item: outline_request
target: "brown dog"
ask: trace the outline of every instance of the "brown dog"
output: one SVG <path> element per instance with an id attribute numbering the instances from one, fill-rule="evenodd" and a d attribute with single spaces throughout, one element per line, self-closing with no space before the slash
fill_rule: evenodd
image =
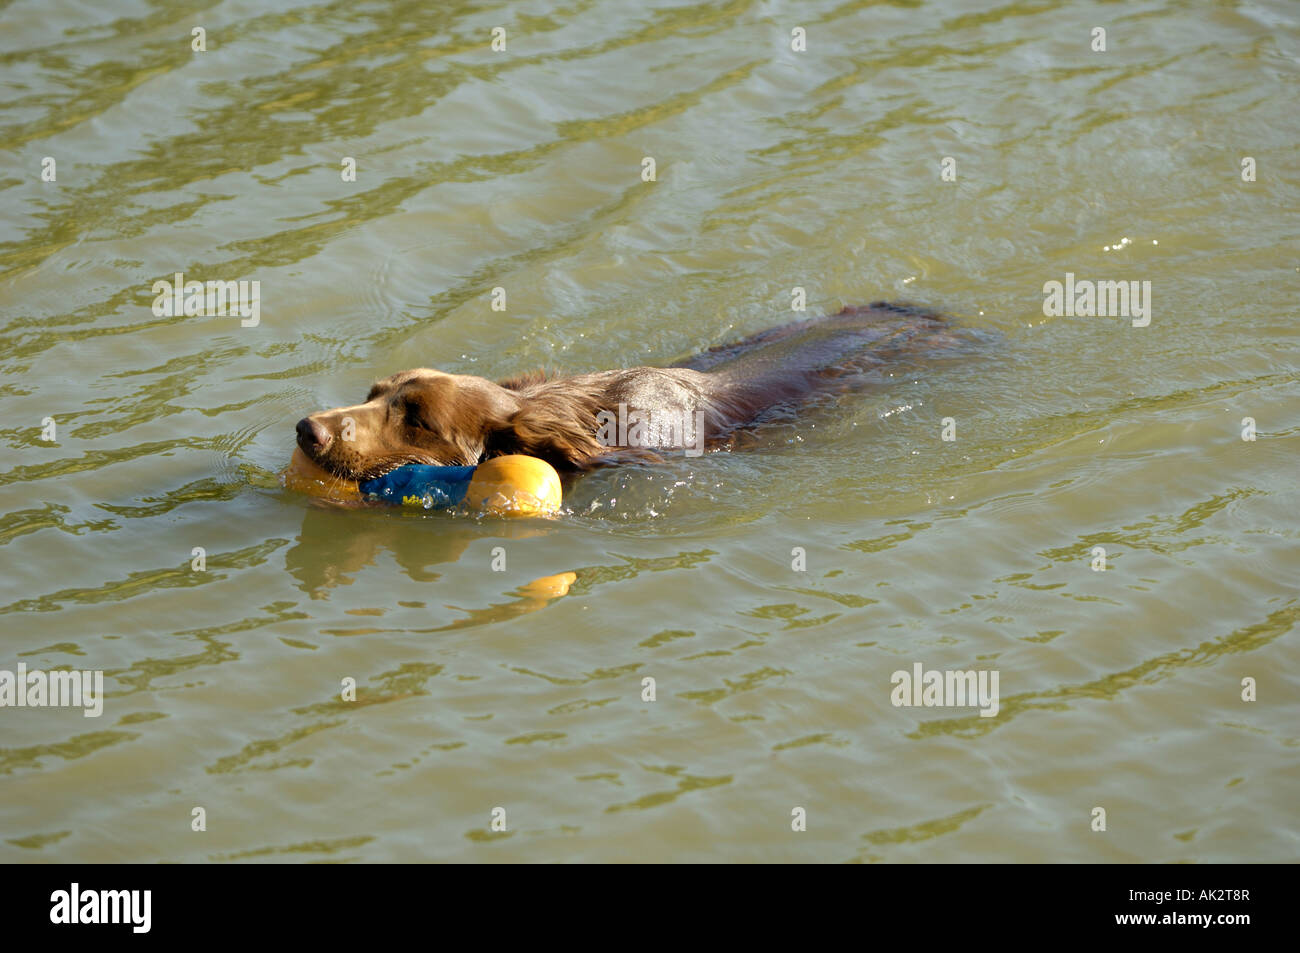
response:
<path id="1" fill-rule="evenodd" d="M 297 422 L 298 443 L 305 453 L 324 468 L 347 479 L 374 479 L 403 464 L 473 465 L 490 456 L 518 453 L 540 457 L 560 469 L 577 470 L 629 457 L 656 458 L 654 450 L 685 449 L 688 454 L 722 446 L 739 429 L 756 424 L 767 411 L 799 402 L 819 392 L 842 388 L 854 374 L 918 350 L 946 346 L 953 341 L 941 316 L 907 306 L 877 303 L 865 308 L 847 308 L 837 315 L 774 328 L 667 368 L 639 367 L 548 379 L 540 373 L 497 382 L 422 368 L 400 372 L 375 383 L 363 404 L 313 414 Z"/>

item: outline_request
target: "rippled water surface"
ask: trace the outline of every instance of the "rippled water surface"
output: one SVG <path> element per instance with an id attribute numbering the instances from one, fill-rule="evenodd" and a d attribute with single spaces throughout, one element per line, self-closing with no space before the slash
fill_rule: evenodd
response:
<path id="1" fill-rule="evenodd" d="M 108 697 L 98 720 L 69 709 L 0 709 L 0 861 L 766 860 L 827 861 L 1288 861 L 1300 855 L 1297 334 L 1300 7 L 1288 2 L 717 2 L 327 3 L 14 0 L 0 8 L 0 667 L 103 669 Z M 772 426 L 751 450 L 599 472 L 571 487 L 562 519 L 509 522 L 405 511 L 336 509 L 279 488 L 296 420 L 308 411 L 357 401 L 373 378 L 413 365 L 498 377 L 543 365 L 565 373 L 674 360 L 790 319 L 792 287 L 806 288 L 810 315 L 878 299 L 917 301 L 951 315 L 985 342 L 965 355 L 882 374 L 865 389 Z M 179 271 L 196 280 L 260 280 L 262 319 L 154 316 L 152 284 Z M 892 672 L 924 668 L 999 672 L 1000 712 L 891 705 Z M 1044 316 L 1044 282 L 1078 279 L 1151 281 L 1152 319 Z"/>

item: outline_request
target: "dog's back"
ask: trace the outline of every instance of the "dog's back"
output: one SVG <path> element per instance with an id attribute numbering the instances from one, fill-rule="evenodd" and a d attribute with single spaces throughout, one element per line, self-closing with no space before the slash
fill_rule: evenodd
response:
<path id="1" fill-rule="evenodd" d="M 737 342 L 717 347 L 673 365 L 704 373 L 709 380 L 709 391 L 744 405 L 744 416 L 757 417 L 777 405 L 797 403 L 817 395 L 845 390 L 864 380 L 872 370 L 933 356 L 951 349 L 960 342 L 944 316 L 912 306 L 878 302 L 868 306 L 847 308 L 834 315 L 805 320 L 763 331 Z M 742 426 L 749 422 L 740 418 L 734 424 Z"/>
<path id="2" fill-rule="evenodd" d="M 960 342 L 944 316 L 913 306 L 880 302 L 864 307 L 845 308 L 837 314 L 805 320 L 764 330 L 739 341 L 716 347 L 664 368 L 640 367 L 569 378 L 603 395 L 607 412 L 620 404 L 648 420 L 660 415 L 700 414 L 705 447 L 731 446 L 734 432 L 757 425 L 774 409 L 793 409 L 819 395 L 842 392 L 871 379 L 869 371 L 886 366 L 893 367 L 948 351 Z M 663 450 L 681 447 L 681 440 L 657 441 L 647 445 Z"/>
<path id="3" fill-rule="evenodd" d="M 877 302 L 867 306 L 847 307 L 835 315 L 813 318 L 767 329 L 736 342 L 718 346 L 671 365 L 739 379 L 757 379 L 785 373 L 813 376 L 838 376 L 838 369 L 866 368 L 900 356 L 904 351 L 920 352 L 948 347 L 955 343 L 948 319 L 936 313 L 909 305 Z"/>

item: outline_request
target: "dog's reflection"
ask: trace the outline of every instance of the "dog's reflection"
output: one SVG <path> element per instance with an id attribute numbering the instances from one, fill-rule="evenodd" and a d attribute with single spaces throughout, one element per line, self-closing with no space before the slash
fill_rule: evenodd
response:
<path id="1" fill-rule="evenodd" d="M 456 563 L 471 544 L 486 538 L 515 540 L 546 535 L 554 528 L 542 520 L 494 520 L 484 523 L 444 515 L 437 517 L 390 507 L 354 507 L 311 500 L 305 508 L 300 536 L 286 554 L 286 567 L 302 589 L 314 599 L 325 598 L 332 587 L 353 584 L 358 573 L 375 563 L 387 551 L 413 582 L 434 583 L 443 574 L 430 568 L 440 563 Z M 543 608 L 552 600 L 565 595 L 577 578 L 574 572 L 561 572 L 541 577 L 516 589 L 510 602 L 469 611 L 469 616 L 442 628 L 455 628 L 508 618 Z"/>

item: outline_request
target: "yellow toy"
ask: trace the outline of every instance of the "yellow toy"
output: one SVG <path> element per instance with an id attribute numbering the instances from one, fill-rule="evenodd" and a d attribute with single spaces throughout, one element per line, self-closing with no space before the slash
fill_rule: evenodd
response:
<path id="1" fill-rule="evenodd" d="M 539 458 L 522 455 L 509 455 L 491 458 L 476 466 L 444 467 L 412 464 L 400 467 L 376 479 L 358 482 L 337 477 L 322 469 L 296 448 L 285 476 L 285 486 L 290 489 L 341 501 L 369 501 L 431 509 L 448 509 L 464 503 L 470 510 L 496 516 L 539 516 L 557 513 L 562 503 L 562 490 L 558 474 L 552 466 Z"/>

